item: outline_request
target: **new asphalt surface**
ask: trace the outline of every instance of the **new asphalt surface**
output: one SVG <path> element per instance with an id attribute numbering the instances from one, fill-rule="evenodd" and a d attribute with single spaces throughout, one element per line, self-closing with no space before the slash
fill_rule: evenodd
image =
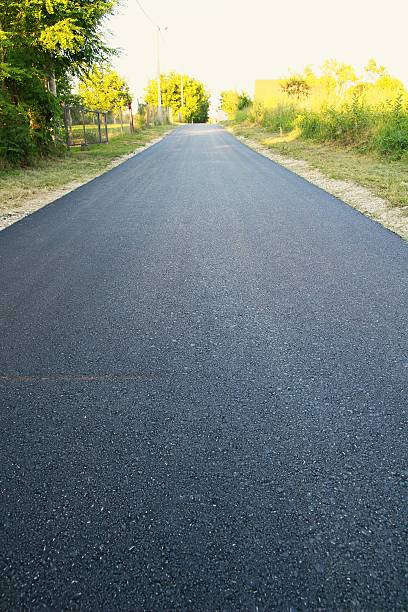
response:
<path id="1" fill-rule="evenodd" d="M 406 436 L 408 384 L 407 326 L 408 316 L 408 244 L 328 194 L 249 149 L 217 126 L 189 126 L 179 129 L 153 147 L 0 233 L 1 429 L 1 610 L 361 610 L 407 610 Z"/>

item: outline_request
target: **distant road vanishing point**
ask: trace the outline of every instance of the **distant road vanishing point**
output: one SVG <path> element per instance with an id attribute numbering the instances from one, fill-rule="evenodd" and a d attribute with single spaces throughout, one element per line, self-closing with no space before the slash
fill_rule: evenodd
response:
<path id="1" fill-rule="evenodd" d="M 403 240 L 320 189 L 251 150 L 217 126 L 195 125 L 180 128 L 156 145 L 0 233 L 0 301 L 1 473 L 0 610 L 9 610 L 341 610 L 407 610 L 406 438 L 408 383 L 408 246 Z"/>

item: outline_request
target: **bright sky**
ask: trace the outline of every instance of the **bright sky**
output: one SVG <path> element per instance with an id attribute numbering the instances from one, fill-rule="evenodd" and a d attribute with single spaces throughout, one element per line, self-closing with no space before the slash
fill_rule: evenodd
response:
<path id="1" fill-rule="evenodd" d="M 161 40 L 161 71 L 166 72 L 172 69 L 189 74 L 203 81 L 212 93 L 213 100 L 217 105 L 219 92 L 224 89 L 246 89 L 252 96 L 254 80 L 281 77 L 288 73 L 288 69 L 295 71 L 303 69 L 308 63 L 318 68 L 325 58 L 335 58 L 361 68 L 372 56 L 408 86 L 408 0 L 248 0 L 241 2 L 233 0 L 141 0 L 143 6 L 152 19 L 162 27 L 168 27 Z M 135 0 L 123 0 L 118 12 L 109 22 L 113 45 L 123 49 L 122 57 L 115 59 L 115 67 L 128 81 L 135 96 L 142 98 L 146 82 L 156 74 L 156 37 L 155 28 L 142 13 Z"/>

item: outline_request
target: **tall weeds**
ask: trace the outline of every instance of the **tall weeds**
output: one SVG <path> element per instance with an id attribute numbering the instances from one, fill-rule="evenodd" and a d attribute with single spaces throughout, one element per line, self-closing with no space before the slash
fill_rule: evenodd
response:
<path id="1" fill-rule="evenodd" d="M 384 77 L 377 86 L 371 83 L 361 83 L 341 92 L 332 89 L 326 92 L 321 88 L 311 88 L 311 93 L 300 100 L 283 92 L 267 107 L 257 100 L 250 106 L 238 112 L 235 119 L 239 123 L 255 124 L 277 133 L 296 131 L 300 137 L 320 142 L 332 142 L 344 146 L 357 148 L 366 151 L 371 151 L 396 159 L 407 156 L 408 161 L 408 93 L 401 87 L 397 88 L 391 83 L 392 87 L 384 87 Z"/>

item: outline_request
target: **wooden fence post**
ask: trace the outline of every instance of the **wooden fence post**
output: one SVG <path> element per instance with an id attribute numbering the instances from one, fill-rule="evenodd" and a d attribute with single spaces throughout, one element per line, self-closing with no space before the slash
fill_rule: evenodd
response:
<path id="1" fill-rule="evenodd" d="M 98 142 L 99 144 L 102 142 L 101 133 L 100 116 L 100 112 L 98 111 L 96 111 L 97 118 L 98 130 Z"/>

